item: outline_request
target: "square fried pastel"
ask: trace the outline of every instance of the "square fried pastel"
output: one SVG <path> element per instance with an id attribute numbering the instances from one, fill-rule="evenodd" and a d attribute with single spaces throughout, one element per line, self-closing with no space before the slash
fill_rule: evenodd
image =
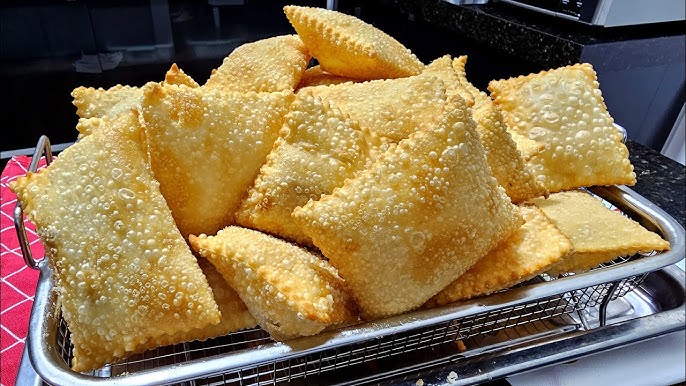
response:
<path id="1" fill-rule="evenodd" d="M 549 270 L 550 274 L 554 276 L 567 272 L 583 272 L 622 256 L 630 256 L 639 252 L 645 252 L 669 250 L 670 244 L 659 235 L 646 229 L 637 222 L 605 206 L 600 199 L 580 190 L 573 190 L 552 194 L 546 199 L 535 199 L 530 201 L 541 208 L 544 212 L 562 232 L 571 239 L 574 249 L 574 253 L 564 259 Z"/>
<path id="2" fill-rule="evenodd" d="M 628 156 L 628 150 L 622 141 L 622 134 L 613 126 L 613 120 L 606 107 L 592 64 L 582 63 L 509 79 L 490 81 L 488 88 L 494 101 L 502 111 L 509 127 L 520 134 L 543 144 L 546 149 L 527 160 L 534 173 L 551 192 L 596 185 L 635 185 L 636 177 Z"/>
<path id="3" fill-rule="evenodd" d="M 374 163 L 328 195 L 294 210 L 294 217 L 346 281 L 359 304 L 364 318 L 374 319 L 401 313 L 418 307 L 464 273 L 479 259 L 518 228 L 524 222 L 518 210 L 511 202 L 490 172 L 483 149 L 463 98 L 455 97 L 433 126 L 413 134 L 385 153 Z"/>
<path id="4" fill-rule="evenodd" d="M 211 75 L 204 87 L 225 91 L 247 92 L 251 91 L 258 92 L 293 91 L 298 84 L 309 63 L 311 57 L 300 38 L 296 35 L 283 35 L 259 40 L 239 46 L 225 58 L 220 66 L 212 71 Z"/>
<path id="5" fill-rule="evenodd" d="M 292 219 L 291 214 L 296 207 L 304 205 L 310 200 L 318 200 L 322 194 L 330 194 L 334 188 L 343 185 L 345 179 L 353 177 L 356 172 L 364 168 L 371 156 L 373 143 L 355 122 L 327 103 L 305 91 L 298 94 L 287 115 L 279 137 L 249 192 L 236 215 L 236 222 L 241 225 L 279 236 L 303 245 L 311 246 L 312 242 Z"/>
<path id="6" fill-rule="evenodd" d="M 257 322 L 248 309 L 236 291 L 231 287 L 217 270 L 207 259 L 200 257 L 197 261 L 210 286 L 214 298 L 221 314 L 221 318 L 219 323 L 188 331 L 180 332 L 171 336 L 165 336 L 168 340 L 162 341 L 163 345 L 172 345 L 180 342 L 201 341 L 226 335 L 233 332 L 256 327 Z"/>
<path id="7" fill-rule="evenodd" d="M 405 77 L 419 74 L 425 66 L 405 46 L 386 33 L 356 17 L 332 10 L 321 8 L 288 5 L 283 8 L 286 16 L 307 48 L 318 61 L 322 69 L 332 74 L 347 77 L 366 80 L 396 78 Z"/>
<path id="8" fill-rule="evenodd" d="M 29 173 L 10 185 L 28 217 L 35 225 L 41 240 L 44 244 L 59 296 L 62 314 L 70 329 L 74 355 L 72 367 L 76 371 L 88 371 L 159 345 L 178 342 L 170 337 L 220 322 L 220 314 L 209 285 L 190 249 L 176 227 L 169 209 L 146 160 L 142 132 L 135 110 L 117 118 L 111 123 L 62 151 L 52 164 L 37 173 Z"/>
<path id="9" fill-rule="evenodd" d="M 179 228 L 183 235 L 204 233 L 211 234 L 232 223 L 234 214 L 240 205 L 242 197 L 253 182 L 273 145 L 293 97 L 293 93 L 289 91 L 270 93 L 212 91 L 204 87 L 190 88 L 184 85 L 162 85 L 150 82 L 146 87 L 142 108 L 152 169 Z"/>

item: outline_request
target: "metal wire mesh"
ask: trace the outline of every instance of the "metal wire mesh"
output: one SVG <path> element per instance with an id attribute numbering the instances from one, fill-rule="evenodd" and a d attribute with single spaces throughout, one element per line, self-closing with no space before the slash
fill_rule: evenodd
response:
<path id="1" fill-rule="evenodd" d="M 409 331 L 289 359 L 251 366 L 232 372 L 182 383 L 190 385 L 256 385 L 277 384 L 319 375 L 341 369 L 370 365 L 375 362 L 389 358 L 400 358 L 410 353 L 431 357 L 438 349 L 442 356 L 460 354 L 460 347 L 468 343 L 470 350 L 478 349 L 493 343 L 492 336 L 501 336 L 505 342 L 520 336 L 545 333 L 555 326 L 583 328 L 568 315 L 599 305 L 603 302 L 623 296 L 641 283 L 646 274 L 622 279 L 615 288 L 612 283 L 605 283 L 553 296 L 524 304 L 499 309 L 445 322 L 428 327 Z M 218 338 L 163 347 L 140 354 L 92 373 L 96 377 L 110 377 L 222 354 L 226 354 L 272 342 L 267 333 L 258 328 L 236 332 Z M 66 364 L 70 363 L 73 354 L 69 342 L 69 331 L 65 322 L 61 318 L 56 342 L 59 352 Z M 619 264 L 630 259 L 644 257 L 638 256 L 609 262 L 606 266 Z M 544 274 L 533 281 L 556 280 Z"/>

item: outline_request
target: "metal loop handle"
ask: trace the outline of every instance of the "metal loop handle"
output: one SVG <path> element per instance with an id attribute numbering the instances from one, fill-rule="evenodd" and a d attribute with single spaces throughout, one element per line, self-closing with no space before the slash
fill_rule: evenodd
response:
<path id="1" fill-rule="evenodd" d="M 23 258 L 27 266 L 34 269 L 39 269 L 39 262 L 33 258 L 26 231 L 23 209 L 20 204 L 18 199 L 14 211 L 14 223 L 20 246 Z M 47 166 L 53 161 L 53 156 L 51 151 L 50 142 L 47 136 L 42 135 L 39 139 L 30 164 L 29 167 L 29 172 L 36 173 L 40 159 L 45 156 Z"/>

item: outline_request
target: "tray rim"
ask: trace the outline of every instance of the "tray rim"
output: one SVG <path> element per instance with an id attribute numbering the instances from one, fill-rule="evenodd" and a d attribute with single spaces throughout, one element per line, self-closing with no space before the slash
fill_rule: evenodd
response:
<path id="1" fill-rule="evenodd" d="M 57 294 L 52 289 L 51 273 L 45 258 L 39 264 L 40 274 L 29 325 L 29 333 L 26 341 L 31 363 L 39 376 L 48 383 L 92 385 L 151 385 L 181 382 L 215 375 L 280 360 L 288 359 L 408 331 L 474 315 L 515 306 L 591 286 L 618 281 L 625 278 L 655 271 L 676 263 L 684 257 L 684 228 L 666 212 L 626 186 L 607 186 L 588 189 L 613 204 L 632 211 L 635 216 L 653 224 L 670 244 L 670 250 L 656 255 L 596 270 L 510 290 L 485 297 L 426 310 L 419 310 L 376 321 L 318 334 L 314 336 L 294 339 L 287 342 L 275 342 L 256 347 L 141 371 L 135 373 L 107 378 L 98 377 L 74 372 L 65 365 L 50 342 L 54 342 L 57 323 Z"/>

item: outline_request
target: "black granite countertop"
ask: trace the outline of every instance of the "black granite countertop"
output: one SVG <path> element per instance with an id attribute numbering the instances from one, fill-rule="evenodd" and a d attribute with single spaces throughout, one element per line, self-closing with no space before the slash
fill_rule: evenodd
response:
<path id="1" fill-rule="evenodd" d="M 637 177 L 637 184 L 630 188 L 655 204 L 676 219 L 685 228 L 686 210 L 686 167 L 671 159 L 645 146 L 633 141 L 627 141 L 630 159 Z"/>
<path id="2" fill-rule="evenodd" d="M 674 22 L 635 26 L 604 28 L 542 14 L 505 3 L 492 1 L 486 4 L 464 5 L 457 5 L 441 0 L 393 0 L 380 2 L 414 19 L 450 30 L 477 44 L 485 44 L 507 55 L 512 55 L 538 64 L 543 68 L 561 66 L 578 62 L 585 47 L 600 45 L 630 43 L 635 54 L 635 58 L 622 58 L 622 62 L 635 64 L 637 60 L 645 64 L 671 62 L 683 59 L 683 55 L 677 50 L 663 50 L 665 45 L 683 44 L 685 22 Z M 651 52 L 660 52 L 652 56 Z"/>

